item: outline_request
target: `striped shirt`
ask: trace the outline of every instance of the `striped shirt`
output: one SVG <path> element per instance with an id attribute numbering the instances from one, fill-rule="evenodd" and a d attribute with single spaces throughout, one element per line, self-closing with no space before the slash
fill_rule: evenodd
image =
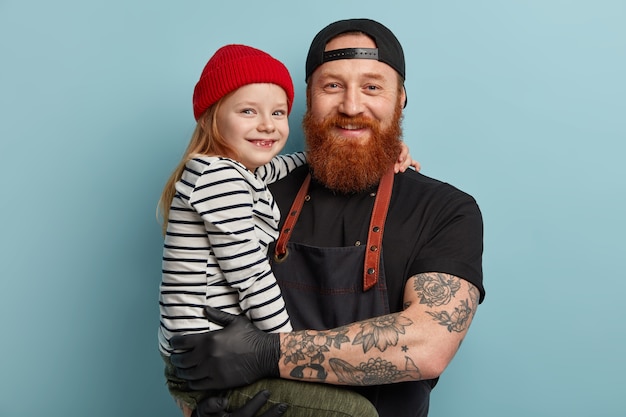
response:
<path id="1" fill-rule="evenodd" d="M 270 332 L 292 330 L 284 302 L 267 258 L 268 245 L 277 239 L 280 213 L 266 184 L 274 182 L 306 162 L 303 152 L 289 155 L 279 155 L 266 165 L 258 168 L 253 174 L 238 162 L 227 158 L 200 156 L 188 161 L 181 178 L 176 185 L 176 194 L 171 205 L 163 251 L 162 278 L 160 289 L 160 315 L 159 338 L 160 351 L 167 356 L 173 352 L 168 340 L 174 335 L 212 331 L 222 327 L 209 321 L 203 314 L 204 305 L 208 305 L 233 314 L 246 314 L 258 328 Z"/>

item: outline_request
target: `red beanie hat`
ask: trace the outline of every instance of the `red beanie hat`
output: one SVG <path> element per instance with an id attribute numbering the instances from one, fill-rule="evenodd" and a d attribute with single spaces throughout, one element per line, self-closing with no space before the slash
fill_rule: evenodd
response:
<path id="1" fill-rule="evenodd" d="M 229 93 L 247 84 L 260 83 L 270 83 L 278 85 L 286 91 L 288 102 L 288 113 L 290 113 L 293 102 L 294 94 L 293 82 L 285 65 L 268 54 L 260 50 L 248 46 L 231 44 L 218 49 L 207 63 L 195 87 L 193 97 L 193 110 L 196 121 L 212 105 Z"/>

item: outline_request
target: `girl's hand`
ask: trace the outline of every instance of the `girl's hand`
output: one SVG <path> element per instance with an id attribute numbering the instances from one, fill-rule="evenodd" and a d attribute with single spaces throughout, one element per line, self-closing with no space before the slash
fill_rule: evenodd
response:
<path id="1" fill-rule="evenodd" d="M 394 166 L 394 173 L 403 172 L 409 167 L 413 167 L 416 171 L 420 171 L 421 167 L 420 162 L 416 161 L 410 156 L 408 146 L 403 142 L 401 143 L 402 148 L 397 160 Z"/>

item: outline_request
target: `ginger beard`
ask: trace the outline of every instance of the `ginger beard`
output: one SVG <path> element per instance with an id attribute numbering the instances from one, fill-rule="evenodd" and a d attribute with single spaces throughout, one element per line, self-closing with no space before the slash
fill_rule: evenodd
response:
<path id="1" fill-rule="evenodd" d="M 360 116 L 354 117 L 348 117 L 338 114 L 319 121 L 314 120 L 308 110 L 305 115 L 303 121 L 303 128 L 307 145 L 307 160 L 312 170 L 312 175 L 329 189 L 343 193 L 354 193 L 366 190 L 377 184 L 385 172 L 396 162 L 401 150 L 401 130 L 402 106 L 398 104 L 388 128 L 381 129 L 380 122 Z M 368 139 L 341 137 L 332 133 L 332 127 L 351 125 L 369 128 L 371 133 Z"/>

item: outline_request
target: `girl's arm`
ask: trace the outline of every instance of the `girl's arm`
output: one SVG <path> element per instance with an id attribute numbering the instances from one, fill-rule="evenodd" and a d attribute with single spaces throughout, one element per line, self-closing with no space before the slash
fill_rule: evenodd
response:
<path id="1" fill-rule="evenodd" d="M 306 156 L 304 152 L 297 152 L 292 154 L 278 155 L 272 159 L 269 163 L 258 168 L 255 172 L 256 175 L 267 184 L 270 184 L 283 178 L 292 171 L 298 167 L 304 165 L 306 162 Z"/>

